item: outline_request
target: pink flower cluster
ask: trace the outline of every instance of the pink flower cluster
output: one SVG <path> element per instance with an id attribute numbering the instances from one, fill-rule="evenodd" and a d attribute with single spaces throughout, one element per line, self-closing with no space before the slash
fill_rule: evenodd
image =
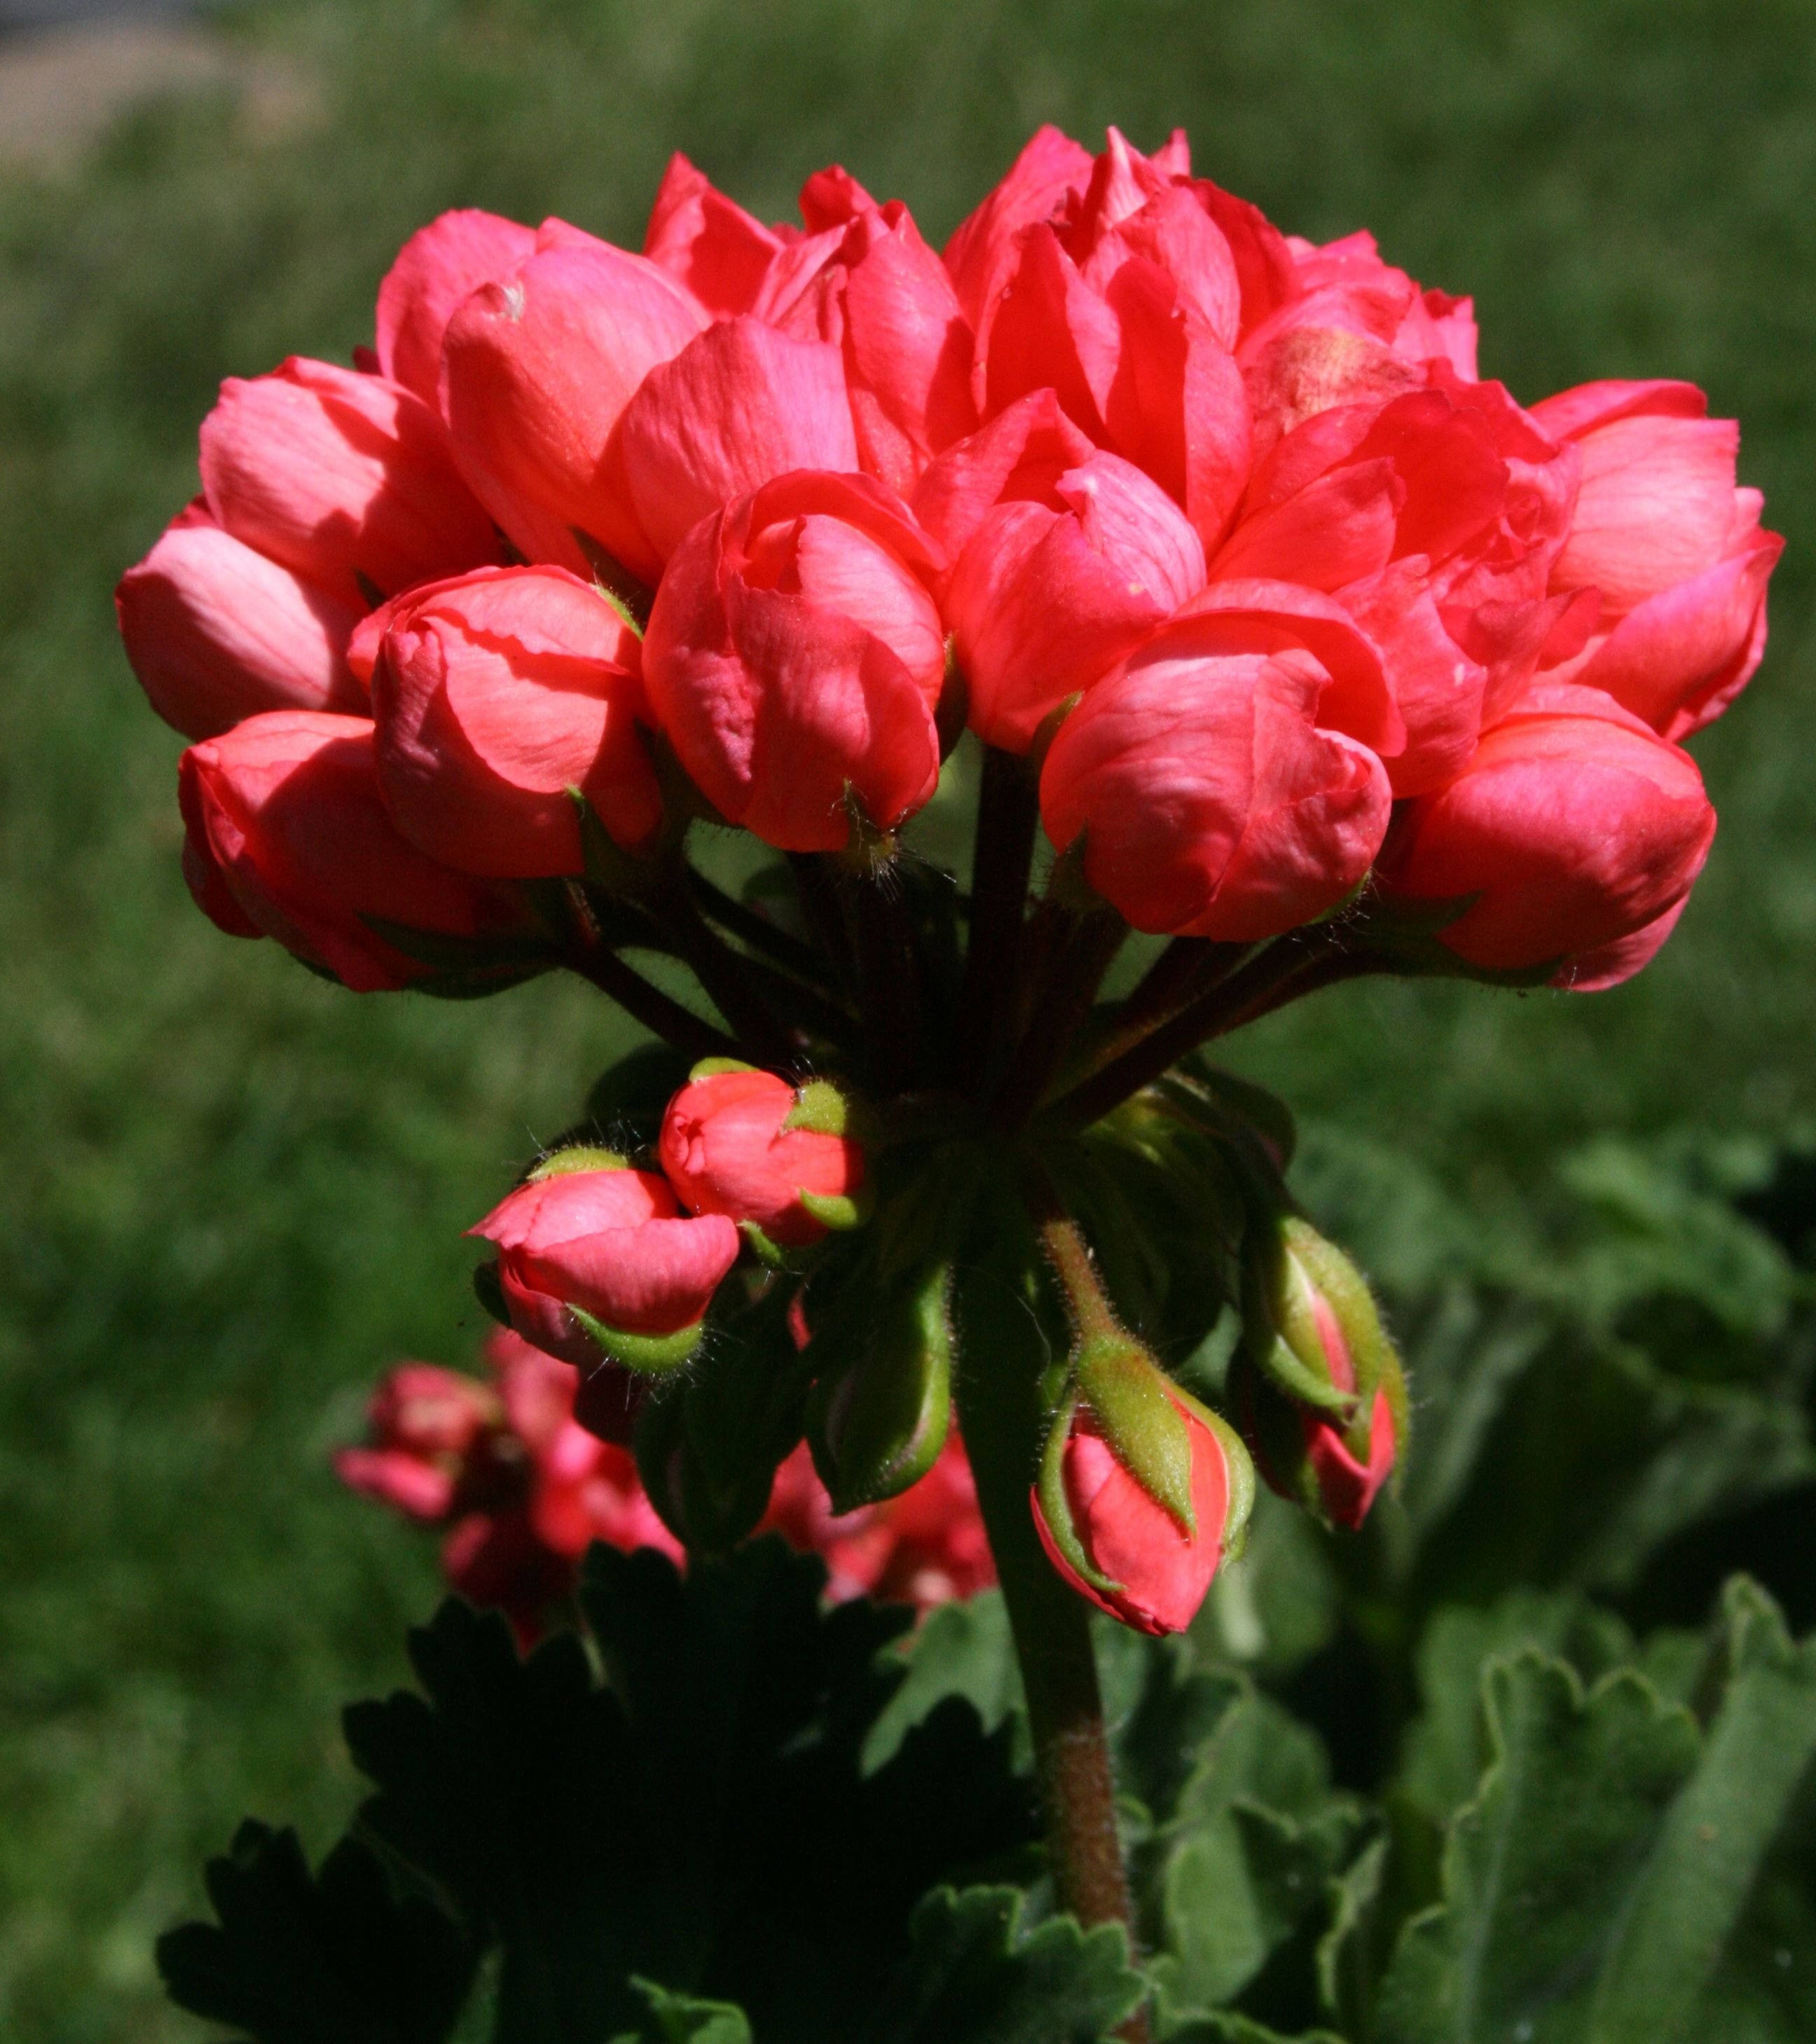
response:
<path id="1" fill-rule="evenodd" d="M 649 1502 L 628 1448 L 598 1439 L 574 1419 L 575 1373 L 508 1331 L 497 1330 L 486 1344 L 490 1381 L 420 1362 L 402 1363 L 387 1374 L 370 1401 L 370 1444 L 340 1450 L 334 1461 L 343 1481 L 424 1524 L 446 1527 L 442 1563 L 451 1587 L 477 1605 L 503 1609 L 525 1644 L 539 1636 L 574 1589 L 580 1557 L 594 1540 L 626 1550 L 647 1545 L 681 1562 L 684 1550 Z M 866 1595 L 927 1608 L 989 1585 L 995 1575 L 964 1450 L 955 1435 L 926 1478 L 903 1497 L 835 1518 L 804 1445 L 781 1466 L 763 1527 L 827 1562 L 829 1596 L 837 1602 Z"/>
<path id="2" fill-rule="evenodd" d="M 226 386 L 202 434 L 202 492 L 119 590 L 127 648 L 155 706 L 194 740 L 181 772 L 191 887 L 225 929 L 273 936 L 355 988 L 397 987 L 428 974 L 435 947 L 524 938 L 527 882 L 582 874 L 589 816 L 627 854 L 651 845 L 674 798 L 670 759 L 719 816 L 791 853 L 841 849 L 858 822 L 891 831 L 927 801 L 961 717 L 990 746 L 1037 756 L 1046 832 L 1137 928 L 1254 941 L 1324 914 L 1365 880 L 1421 911 L 1468 966 L 1600 986 L 1637 970 L 1669 931 L 1707 855 L 1715 819 L 1682 740 L 1722 713 L 1758 663 L 1777 540 L 1735 476 L 1737 431 L 1679 382 L 1595 382 L 1526 407 L 1478 372 L 1470 303 L 1417 286 L 1362 234 L 1315 248 L 1192 171 L 1183 135 L 1146 157 L 1113 131 L 1099 156 L 1046 128 L 938 255 L 898 200 L 880 205 L 838 168 L 807 181 L 798 227 L 760 224 L 678 157 L 662 184 L 640 255 L 553 220 L 536 229 L 473 211 L 443 215 L 409 241 L 379 290 L 375 349 L 351 371 L 306 360 Z"/>

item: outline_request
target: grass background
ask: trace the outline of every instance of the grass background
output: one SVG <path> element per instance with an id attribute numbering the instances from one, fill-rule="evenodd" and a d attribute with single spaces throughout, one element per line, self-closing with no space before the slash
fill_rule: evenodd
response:
<path id="1" fill-rule="evenodd" d="M 942 238 L 1042 118 L 1089 136 L 1113 120 L 1146 144 L 1185 123 L 1202 169 L 1315 238 L 1371 225 L 1391 259 L 1479 302 L 1485 368 L 1526 398 L 1598 375 L 1691 376 L 1746 429 L 1741 467 L 1791 542 L 1774 590 L 1772 651 L 1751 696 L 1696 748 L 1724 821 L 1710 870 L 1673 946 L 1638 984 L 1593 1000 L 1408 986 L 1347 989 L 1255 1032 L 1240 1060 L 1323 1125 L 1408 1148 L 1485 1216 L 1542 1198 L 1553 1160 L 1594 1129 L 1648 1134 L 1683 1123 L 1776 1135 L 1816 1121 L 1810 989 L 1816 951 L 1816 693 L 1809 563 L 1816 555 L 1816 9 L 1788 0 L 324 0 L 224 16 L 223 33 L 287 52 L 317 81 L 317 117 L 282 136 L 251 134 L 226 94 L 136 114 L 74 178 L 0 184 L 0 2034 L 29 2044 L 194 2037 L 157 1994 L 150 1940 L 199 1900 L 198 1865 L 244 1811 L 298 1818 L 319 1846 L 352 1801 L 335 1708 L 400 1676 L 400 1630 L 433 1596 L 428 1546 L 335 1489 L 325 1453 L 356 1429 L 366 1385 L 400 1353 L 465 1361 L 476 1335 L 459 1235 L 536 1138 L 562 1126 L 621 1036 L 596 996 L 544 983 L 472 1008 L 336 994 L 267 947 L 229 943 L 192 912 L 178 874 L 173 738 L 142 705 L 112 634 L 110 585 L 194 488 L 194 432 L 218 380 L 301 352 L 340 359 L 369 334 L 371 294 L 398 242 L 440 207 L 478 203 L 533 220 L 552 211 L 633 243 L 666 155 L 679 145 L 756 211 L 781 217 L 806 172 L 835 157 Z"/>

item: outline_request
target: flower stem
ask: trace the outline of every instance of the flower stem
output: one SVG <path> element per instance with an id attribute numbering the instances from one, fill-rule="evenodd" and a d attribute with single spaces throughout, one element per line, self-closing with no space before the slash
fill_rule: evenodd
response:
<path id="1" fill-rule="evenodd" d="M 1076 917 L 1059 911 L 1064 926 L 1034 989 L 1029 1023 L 1015 1051 L 994 1111 L 997 1125 L 1010 1133 L 1021 1128 L 1039 1106 L 1073 1040 L 1089 1016 L 1101 981 L 1127 935 L 1127 926 L 1115 912 L 1097 912 Z"/>
<path id="2" fill-rule="evenodd" d="M 1009 1246 L 999 1232 L 992 1254 L 962 1275 L 963 1360 L 954 1384 L 960 1421 L 1010 1622 L 1027 1701 L 1053 1877 L 1059 1903 L 1085 1924 L 1131 1923 L 1131 1902 L 1117 1824 L 1115 1788 L 1086 1604 L 1066 1586 L 1049 1563 L 1036 1531 L 1029 1498 L 1046 1418 L 1042 1390 L 1046 1347 L 1031 1308 L 1039 1255 L 1024 1214 L 1005 1199 L 1001 1211 Z M 1139 2015 L 1120 2035 L 1145 2039 L 1146 2017 Z"/>
<path id="3" fill-rule="evenodd" d="M 1318 987 L 1375 967 L 1372 960 L 1343 951 L 1344 938 L 1334 925 L 1323 925 L 1273 943 L 1127 1048 L 1113 1037 L 1109 1055 L 1054 1105 L 1054 1115 L 1070 1127 L 1088 1126 L 1158 1077 L 1192 1049 Z M 1342 970 L 1330 969 L 1341 958 Z"/>
<path id="4" fill-rule="evenodd" d="M 990 1081 L 1000 1051 L 1019 966 L 1025 905 L 1039 822 L 1038 781 L 1027 759 L 991 747 L 985 749 L 975 832 L 970 926 L 958 1012 L 960 1024 L 954 1078 L 961 1090 L 977 1096 Z"/>
<path id="5" fill-rule="evenodd" d="M 663 873 L 650 891 L 650 905 L 663 929 L 745 1047 L 759 1064 L 776 1067 L 789 1065 L 798 1047 L 754 982 L 745 961 L 712 929 L 696 905 L 681 870 L 676 866 Z"/>
<path id="6" fill-rule="evenodd" d="M 693 1058 L 735 1055 L 737 1046 L 723 1032 L 640 975 L 603 943 L 581 889 L 575 885 L 568 889 L 576 933 L 563 958 L 568 968 L 601 989 L 647 1029 Z"/>

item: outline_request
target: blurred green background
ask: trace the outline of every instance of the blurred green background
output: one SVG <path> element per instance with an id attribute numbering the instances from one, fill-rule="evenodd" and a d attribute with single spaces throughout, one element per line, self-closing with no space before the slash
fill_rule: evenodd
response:
<path id="1" fill-rule="evenodd" d="M 110 586 L 194 488 L 194 430 L 222 375 L 258 373 L 291 352 L 342 359 L 370 334 L 371 294 L 399 241 L 447 205 L 562 216 L 633 244 L 666 153 L 680 146 L 754 210 L 780 218 L 806 172 L 835 158 L 942 238 L 1043 118 L 1092 140 L 1112 120 L 1147 146 L 1185 124 L 1200 168 L 1316 239 L 1370 225 L 1392 261 L 1478 301 L 1484 369 L 1525 398 L 1603 375 L 1692 377 L 1745 426 L 1742 470 L 1791 543 L 1773 592 L 1772 651 L 1750 696 L 1696 748 L 1723 820 L 1711 866 L 1676 942 L 1640 983 L 1592 1000 L 1408 986 L 1346 989 L 1265 1025 L 1238 1056 L 1334 1139 L 1404 1148 L 1484 1224 L 1545 1214 L 1555 1161 L 1595 1131 L 1792 1134 L 1816 1120 L 1810 974 L 1816 966 L 1816 692 L 1809 564 L 1816 549 L 1816 9 L 1789 0 L 324 0 L 217 17 L 217 33 L 298 83 L 284 120 L 256 121 L 227 83 L 140 109 L 71 172 L 0 180 L 1 1065 L 6 1088 L 0 1217 L 0 2034 L 23 2044 L 195 2037 L 158 1994 L 150 1942 L 199 1901 L 199 1864 L 244 1811 L 297 1819 L 319 1850 L 354 1800 L 336 1707 L 401 1676 L 401 1629 L 432 1601 L 432 1547 L 335 1487 L 326 1453 L 355 1431 L 369 1381 L 399 1354 L 465 1362 L 478 1336 L 460 1234 L 536 1140 L 562 1126 L 621 1036 L 597 996 L 547 982 L 470 1008 L 337 994 L 269 947 L 230 943 L 191 910 L 179 874 L 174 738 L 142 705 L 113 636 Z"/>

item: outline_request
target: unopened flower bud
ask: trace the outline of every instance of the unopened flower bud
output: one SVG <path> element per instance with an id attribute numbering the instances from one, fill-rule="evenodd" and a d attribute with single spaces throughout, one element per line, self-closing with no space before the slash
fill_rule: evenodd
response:
<path id="1" fill-rule="evenodd" d="M 696 1216 L 721 1216 L 741 1227 L 765 1256 L 812 1244 L 830 1231 L 858 1226 L 869 1210 L 865 1155 L 853 1132 L 854 1103 L 830 1080 L 814 1080 L 797 1089 L 785 1078 L 729 1059 L 708 1059 L 695 1066 L 689 1083 L 674 1097 L 665 1116 L 659 1146 L 661 1166 L 683 1204 Z"/>
<path id="2" fill-rule="evenodd" d="M 1078 1389 L 1057 1416 L 1031 1499 L 1038 1532 L 1055 1569 L 1073 1589 L 1120 1622 L 1154 1635 L 1179 1631 L 1188 1624 L 1203 1601 L 1222 1556 L 1238 1543 L 1252 1501 L 1254 1475 L 1242 1445 L 1227 1424 L 1173 1384 L 1133 1339 L 1120 1334 L 1085 1343 L 1077 1359 Z"/>
<path id="3" fill-rule="evenodd" d="M 604 1358 L 628 1369 L 656 1372 L 678 1366 L 697 1347 L 712 1293 L 736 1260 L 740 1243 L 735 1227 L 721 1215 L 684 1217 L 666 1181 L 656 1174 L 635 1170 L 603 1150 L 574 1149 L 556 1152 L 470 1232 L 498 1246 L 497 1285 L 513 1327 L 536 1347 L 589 1371 Z"/>
<path id="4" fill-rule="evenodd" d="M 1244 1424 L 1269 1485 L 1332 1523 L 1359 1528 L 1392 1468 L 1408 1430 L 1403 1372 L 1366 1281 L 1348 1258 L 1303 1220 L 1291 1215 L 1280 1217 L 1261 1254 L 1251 1261 L 1246 1308 L 1245 1350 L 1237 1380 Z"/>
<path id="5" fill-rule="evenodd" d="M 942 1262 L 882 1301 L 862 1351 L 847 1369 L 820 1379 L 808 1409 L 808 1427 L 815 1464 L 839 1513 L 892 1498 L 920 1480 L 934 1464 L 945 1445 L 950 1419 L 952 1343 L 948 1306 L 950 1266 Z"/>

